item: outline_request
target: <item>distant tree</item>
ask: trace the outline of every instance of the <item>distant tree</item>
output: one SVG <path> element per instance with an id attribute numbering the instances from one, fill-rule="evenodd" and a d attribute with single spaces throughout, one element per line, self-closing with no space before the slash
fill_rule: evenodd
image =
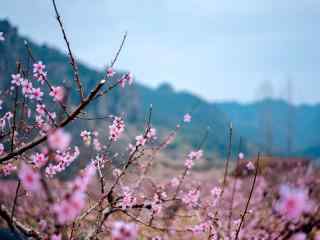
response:
<path id="1" fill-rule="evenodd" d="M 264 142 L 263 143 L 263 150 L 267 155 L 271 155 L 273 150 L 273 124 L 272 109 L 271 105 L 266 102 L 262 106 L 260 114 L 261 131 L 263 135 Z M 257 91 L 257 96 L 259 100 L 265 100 L 272 99 L 274 96 L 274 89 L 271 81 L 266 80 L 262 82 Z"/>
<path id="2" fill-rule="evenodd" d="M 292 152 L 293 148 L 294 129 L 294 120 L 293 122 L 294 116 L 293 97 L 293 84 L 291 78 L 288 78 L 287 83 L 287 101 L 288 105 L 287 120 L 287 155 L 290 156 Z"/>

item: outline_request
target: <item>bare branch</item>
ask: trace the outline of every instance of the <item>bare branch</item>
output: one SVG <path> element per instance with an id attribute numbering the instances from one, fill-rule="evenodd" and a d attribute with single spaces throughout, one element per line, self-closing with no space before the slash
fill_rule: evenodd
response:
<path id="1" fill-rule="evenodd" d="M 260 157 L 260 153 L 258 153 L 256 168 L 256 169 L 253 182 L 251 188 L 250 193 L 248 199 L 246 203 L 245 209 L 241 217 L 241 220 L 236 233 L 235 240 L 238 240 L 238 237 L 243 223 L 248 210 L 249 204 L 252 197 L 256 181 L 256 180 L 258 174 L 259 168 Z"/>
<path id="2" fill-rule="evenodd" d="M 122 41 L 118 50 L 114 58 L 111 63 L 110 67 L 111 67 L 113 68 L 115 63 L 116 63 L 117 60 L 120 54 L 120 52 L 121 52 L 127 37 L 127 33 L 126 31 L 123 37 Z"/>
<path id="3" fill-rule="evenodd" d="M 228 151 L 227 158 L 225 164 L 225 168 L 223 182 L 223 187 L 222 191 L 224 191 L 225 186 L 227 182 L 228 171 L 230 159 L 231 159 L 232 149 L 232 142 L 233 128 L 232 123 L 230 123 L 229 132 L 229 136 Z"/>
<path id="4" fill-rule="evenodd" d="M 16 231 L 15 229 L 17 229 L 22 232 L 25 236 L 31 237 L 34 239 L 40 240 L 43 239 L 40 233 L 28 226 L 20 222 L 15 218 L 12 218 L 12 220 L 9 212 L 7 208 L 2 204 L 0 204 L 0 217 L 4 219 L 7 223 L 12 228 Z"/>
<path id="5" fill-rule="evenodd" d="M 73 70 L 74 78 L 77 85 L 78 91 L 82 102 L 84 99 L 84 93 L 80 78 L 79 74 L 78 67 L 71 49 L 70 44 L 65 31 L 60 15 L 58 10 L 56 4 L 55 0 L 52 0 L 53 5 L 56 16 L 56 18 L 59 24 L 61 31 L 63 35 L 64 40 L 67 46 L 69 56 L 70 60 L 70 64 Z"/>

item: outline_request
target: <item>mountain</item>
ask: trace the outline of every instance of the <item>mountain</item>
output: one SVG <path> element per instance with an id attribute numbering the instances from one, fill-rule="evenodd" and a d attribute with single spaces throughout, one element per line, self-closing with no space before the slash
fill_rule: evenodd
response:
<path id="1" fill-rule="evenodd" d="M 107 114 L 119 115 L 125 113 L 126 119 L 131 126 L 141 129 L 147 112 L 151 103 L 153 105 L 152 124 L 166 133 L 175 128 L 178 123 L 182 120 L 185 113 L 190 112 L 195 104 L 198 105 L 193 112 L 193 120 L 187 128 L 182 128 L 175 144 L 171 146 L 171 150 L 175 151 L 177 147 L 182 147 L 191 146 L 197 147 L 203 137 L 208 126 L 212 127 L 204 148 L 210 153 L 216 152 L 220 155 L 225 155 L 226 144 L 227 140 L 227 120 L 224 113 L 220 112 L 216 107 L 199 98 L 189 93 L 176 92 L 168 85 L 167 87 L 163 86 L 156 89 L 149 88 L 140 84 L 135 81 L 134 86 L 123 89 L 116 89 L 107 96 L 97 100 L 94 104 L 90 105 L 88 111 L 91 116 L 103 116 Z M 0 44 L 0 89 L 4 90 L 9 87 L 11 74 L 16 71 L 16 61 L 20 61 L 25 68 L 30 67 L 24 71 L 31 70 L 31 61 L 23 41 L 27 41 L 32 51 L 32 55 L 38 60 L 43 61 L 46 65 L 51 84 L 57 85 L 63 82 L 70 88 L 76 88 L 75 84 L 73 80 L 72 72 L 67 55 L 62 53 L 58 50 L 46 45 L 39 46 L 30 40 L 20 36 L 18 30 L 7 21 L 4 20 L 0 22 L 0 32 L 4 32 L 6 40 Z M 78 64 L 79 69 L 79 73 L 85 89 L 89 90 L 99 81 L 103 78 L 104 73 L 92 69 L 81 63 Z M 78 121 L 76 129 L 89 127 L 99 128 L 101 121 Z M 74 104 L 79 100 L 75 90 L 69 98 L 70 104 Z M 120 78 L 124 71 L 118 70 L 112 81 Z"/>
<path id="2" fill-rule="evenodd" d="M 90 116 L 104 116 L 108 114 L 120 115 L 124 113 L 130 129 L 136 129 L 129 133 L 136 134 L 142 128 L 146 113 L 151 103 L 153 107 L 152 116 L 152 124 L 158 129 L 161 137 L 180 124 L 184 114 L 188 112 L 192 113 L 192 122 L 181 128 L 176 141 L 169 149 L 172 158 L 182 158 L 184 152 L 189 150 L 191 146 L 197 149 L 209 126 L 209 134 L 203 147 L 209 160 L 226 156 L 227 150 L 229 123 L 233 122 L 233 148 L 234 152 L 239 149 L 239 140 L 242 136 L 241 151 L 251 155 L 261 151 L 279 155 L 288 155 L 287 144 L 289 138 L 292 142 L 290 153 L 315 158 L 320 156 L 319 148 L 320 144 L 319 126 L 320 116 L 320 105 L 305 105 L 293 106 L 284 101 L 268 99 L 248 104 L 242 104 L 235 102 L 210 103 L 199 97 L 187 92 L 179 92 L 174 90 L 169 83 L 165 83 L 156 88 L 149 88 L 136 81 L 133 86 L 123 89 L 116 89 L 106 96 L 98 100 L 87 109 Z M 58 50 L 46 45 L 39 45 L 19 35 L 19 31 L 4 19 L 0 24 L 0 31 L 5 33 L 6 41 L 0 43 L 0 90 L 8 87 L 10 82 L 10 75 L 15 72 L 15 64 L 18 59 L 26 67 L 25 72 L 32 65 L 23 41 L 27 40 L 35 58 L 42 61 L 46 64 L 50 81 L 55 85 L 64 83 L 69 88 L 75 88 L 72 73 L 67 55 Z M 87 91 L 93 87 L 103 77 L 104 73 L 93 69 L 79 62 L 79 72 L 84 86 Z M 107 122 L 100 120 L 90 121 L 78 120 L 71 131 L 88 128 L 100 128 L 107 129 Z M 72 93 L 69 98 L 70 104 L 74 105 L 78 99 L 77 93 Z M 126 71 L 118 70 L 112 81 L 118 79 Z M 289 132 L 291 137 L 287 138 Z"/>
<path id="3" fill-rule="evenodd" d="M 228 118 L 233 122 L 238 134 L 255 143 L 262 149 L 271 148 L 273 153 L 282 154 L 288 154 L 288 139 L 290 139 L 291 153 L 309 157 L 315 157 L 319 151 L 315 151 L 320 142 L 320 127 L 319 123 L 320 119 L 320 104 L 312 105 L 292 105 L 282 100 L 268 99 L 248 104 L 241 104 L 234 102 L 229 102 L 214 104 L 217 108 L 226 113 Z M 267 144 L 272 146 L 266 146 Z"/>

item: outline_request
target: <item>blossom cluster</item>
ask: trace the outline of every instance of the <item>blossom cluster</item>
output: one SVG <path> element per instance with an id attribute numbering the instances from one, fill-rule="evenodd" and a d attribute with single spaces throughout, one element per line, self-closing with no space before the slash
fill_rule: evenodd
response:
<path id="1" fill-rule="evenodd" d="M 124 131 L 125 127 L 124 120 L 120 117 L 114 117 L 114 119 L 112 125 L 109 126 L 109 140 L 114 141 L 114 142 L 118 141 L 121 136 L 121 135 Z"/>
<path id="2" fill-rule="evenodd" d="M 186 160 L 185 161 L 185 166 L 187 169 L 191 169 L 194 164 L 195 159 L 196 160 L 198 160 L 203 156 L 203 152 L 202 150 L 198 150 L 196 151 L 191 151 L 188 155 Z"/>
<path id="3" fill-rule="evenodd" d="M 69 48 L 70 59 L 79 94 L 80 100 L 77 106 L 68 106 L 66 89 L 61 85 L 50 85 L 46 64 L 41 61 L 33 61 L 31 77 L 24 70 L 24 66 L 18 68 L 16 73 L 11 75 L 11 84 L 7 94 L 1 95 L 0 106 L 1 113 L 0 122 L 1 137 L 0 150 L 0 173 L 6 180 L 0 180 L 0 217 L 11 230 L 40 239 L 60 240 L 65 239 L 102 239 L 125 240 L 150 239 L 154 240 L 173 239 L 282 239 L 302 240 L 311 238 L 320 240 L 319 209 L 319 190 L 319 171 L 311 166 L 305 167 L 301 164 L 292 169 L 291 179 L 285 174 L 275 174 L 272 168 L 266 164 L 262 167 L 252 161 L 241 152 L 237 153 L 238 162 L 244 162 L 245 175 L 228 174 L 228 168 L 224 169 L 224 176 L 211 173 L 204 177 L 190 171 L 195 164 L 199 164 L 204 152 L 199 148 L 189 152 L 183 162 L 178 161 L 177 170 L 166 169 L 166 161 L 157 161 L 158 154 L 175 140 L 179 130 L 192 120 L 191 113 L 186 113 L 172 131 L 163 139 L 149 119 L 143 131 L 131 138 L 124 116 L 111 116 L 113 122 L 98 133 L 101 125 L 90 129 L 88 123 L 86 130 L 78 131 L 77 119 L 86 119 L 87 107 L 92 101 L 105 93 L 106 80 L 101 81 L 90 91 L 83 91 L 75 61 Z M 133 75 L 129 72 L 120 77 L 110 89 L 119 86 L 123 88 L 133 83 Z M 66 172 L 72 164 L 79 171 L 67 180 L 60 178 L 60 174 Z M 106 79 L 115 76 L 114 63 L 106 71 Z M 120 139 L 129 140 L 128 153 Z M 76 135 L 69 130 L 68 125 L 76 125 Z M 6 41 L 4 33 L 0 31 L 0 42 Z M 159 168 L 165 169 L 162 173 L 151 172 Z M 7 102 L 14 103 L 11 110 Z M 300 180 L 295 176 L 304 176 Z"/>

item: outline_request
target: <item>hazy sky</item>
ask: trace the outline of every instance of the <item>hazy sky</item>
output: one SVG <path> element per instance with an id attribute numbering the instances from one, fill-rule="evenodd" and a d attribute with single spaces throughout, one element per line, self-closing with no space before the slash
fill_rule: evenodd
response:
<path id="1" fill-rule="evenodd" d="M 123 69 L 131 70 L 139 81 L 150 86 L 155 86 L 163 82 L 169 82 L 178 90 L 186 89 L 210 100 L 230 100 L 251 101 L 257 97 L 259 87 L 263 81 L 270 80 L 274 86 L 274 94 L 277 98 L 285 93 L 284 88 L 288 78 L 292 79 L 294 86 L 294 97 L 296 102 L 306 102 L 311 103 L 320 102 L 320 78 L 320 35 L 319 31 L 320 15 L 320 0 L 178 0 L 57 0 L 74 52 L 81 60 L 96 68 L 100 68 L 109 62 L 117 49 L 124 32 L 128 30 L 128 39 L 117 66 Z M 50 0 L 1 0 L 0 18 L 8 18 L 13 24 L 17 25 L 22 33 L 39 43 L 47 43 L 64 51 L 65 47 L 58 28 Z"/>

